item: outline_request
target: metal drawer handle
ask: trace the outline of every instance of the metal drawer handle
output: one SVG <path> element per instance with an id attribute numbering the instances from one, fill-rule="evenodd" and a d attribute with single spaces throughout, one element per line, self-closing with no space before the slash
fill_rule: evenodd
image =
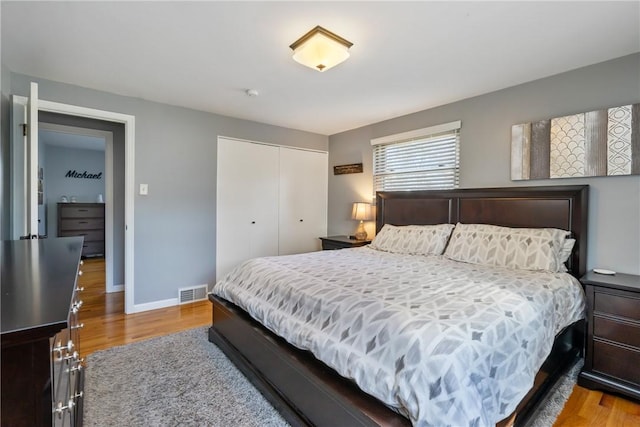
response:
<path id="1" fill-rule="evenodd" d="M 69 340 L 66 346 L 63 346 L 60 341 L 59 341 L 57 346 L 53 348 L 53 351 L 59 353 L 59 357 L 62 358 L 62 353 L 63 351 L 70 352 L 74 347 L 74 343 L 70 340 Z"/>
<path id="2" fill-rule="evenodd" d="M 78 212 L 88 212 L 88 209 L 78 209 Z"/>
<path id="3" fill-rule="evenodd" d="M 73 304 L 71 310 L 73 314 L 76 314 L 79 310 L 83 303 L 83 301 L 79 301 Z"/>
<path id="4" fill-rule="evenodd" d="M 87 221 L 80 221 L 77 223 L 82 224 L 86 224 L 89 222 Z"/>
<path id="5" fill-rule="evenodd" d="M 71 354 L 69 354 L 62 358 L 63 360 L 67 360 L 67 361 L 71 360 L 78 361 L 78 359 L 79 355 L 77 351 L 75 351 Z"/>

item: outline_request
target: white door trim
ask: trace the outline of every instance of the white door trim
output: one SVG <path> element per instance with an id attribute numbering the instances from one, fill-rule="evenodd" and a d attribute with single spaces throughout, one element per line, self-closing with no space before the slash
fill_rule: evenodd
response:
<path id="1" fill-rule="evenodd" d="M 135 160 L 135 116 L 119 113 L 48 101 L 39 99 L 38 110 L 74 116 L 90 118 L 124 124 L 125 128 L 125 313 L 129 314 L 138 311 L 135 306 L 134 291 L 134 210 Z M 26 106 L 27 97 L 16 97 L 16 101 L 22 100 Z"/>

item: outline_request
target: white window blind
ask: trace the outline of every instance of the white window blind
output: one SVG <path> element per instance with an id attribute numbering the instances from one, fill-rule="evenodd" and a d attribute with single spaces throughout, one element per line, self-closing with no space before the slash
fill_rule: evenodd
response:
<path id="1" fill-rule="evenodd" d="M 371 141 L 374 146 L 373 150 L 374 162 L 373 169 L 374 187 L 375 191 L 391 191 L 458 188 L 459 184 L 459 140 L 460 122 L 454 122 L 443 125 L 376 139 Z"/>

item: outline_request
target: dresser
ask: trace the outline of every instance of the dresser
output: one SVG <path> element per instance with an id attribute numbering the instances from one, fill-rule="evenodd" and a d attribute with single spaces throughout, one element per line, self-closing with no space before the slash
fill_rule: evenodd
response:
<path id="1" fill-rule="evenodd" d="M 319 237 L 322 242 L 322 250 L 333 250 L 349 248 L 364 246 L 369 244 L 372 240 L 359 240 L 351 239 L 347 236 L 341 235 L 343 236 L 339 236 Z"/>
<path id="2" fill-rule="evenodd" d="M 80 289 L 76 286 L 83 243 L 80 237 L 36 240 L 1 241 L 1 333 L 1 393 L 0 422 L 1 426 L 78 426 L 82 425 L 83 362 L 79 354 L 79 330 L 82 326 L 78 321 L 78 315 L 82 302 L 79 298 Z"/>
<path id="3" fill-rule="evenodd" d="M 640 399 L 640 276 L 627 274 L 603 275 L 590 272 L 581 278 L 587 298 L 587 336 L 584 368 L 579 375 L 578 384 L 585 387 L 623 394 L 636 399 Z"/>
<path id="4" fill-rule="evenodd" d="M 82 252 L 82 256 L 87 257 L 104 256 L 105 252 L 105 209 L 103 203 L 58 203 L 58 237 L 79 236 L 85 237 Z"/>

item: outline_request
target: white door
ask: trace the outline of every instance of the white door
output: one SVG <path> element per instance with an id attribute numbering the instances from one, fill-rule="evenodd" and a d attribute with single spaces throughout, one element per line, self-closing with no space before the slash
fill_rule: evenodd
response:
<path id="1" fill-rule="evenodd" d="M 217 165 L 217 214 L 216 275 L 218 281 L 238 264 L 247 259 L 278 254 L 278 147 L 223 138 L 218 138 Z"/>
<path id="2" fill-rule="evenodd" d="M 285 255 L 320 250 L 321 244 L 319 238 L 325 236 L 327 232 L 328 154 L 324 152 L 318 152 L 280 147 L 280 178 L 279 255 Z"/>
<path id="3" fill-rule="evenodd" d="M 26 101 L 22 98 L 13 96 L 12 115 L 13 119 L 11 148 L 12 154 L 12 172 L 11 201 L 12 205 L 11 226 L 11 238 L 16 240 L 22 238 L 37 238 L 39 233 L 38 226 L 38 126 L 38 84 L 32 82 L 30 86 L 30 94 Z"/>

